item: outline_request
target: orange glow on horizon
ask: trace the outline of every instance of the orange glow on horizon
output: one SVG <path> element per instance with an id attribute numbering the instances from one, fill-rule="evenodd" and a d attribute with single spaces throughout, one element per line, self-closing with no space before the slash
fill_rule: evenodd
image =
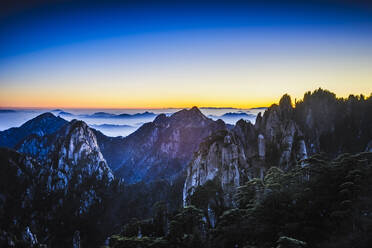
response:
<path id="1" fill-rule="evenodd" d="M 245 109 L 261 107 L 268 107 L 279 102 L 281 96 L 288 92 L 282 92 L 284 93 L 273 98 L 263 97 L 261 98 L 258 96 L 252 101 L 241 99 L 236 99 L 236 101 L 229 99 L 224 99 L 226 100 L 216 98 L 215 100 L 205 99 L 191 101 L 187 99 L 178 101 L 172 101 L 168 99 L 162 99 L 160 102 L 158 98 L 151 102 L 149 101 L 140 103 L 142 99 L 128 103 L 122 103 L 119 101 L 109 101 L 101 98 L 98 102 L 93 99 L 70 99 L 58 98 L 50 99 L 54 97 L 39 99 L 31 99 L 31 101 L 20 101 L 15 104 L 6 104 L 3 97 L 0 101 L 0 108 L 3 109 L 51 109 L 55 108 L 68 109 L 169 109 L 173 108 L 177 109 L 190 108 L 194 106 L 201 108 L 203 107 L 208 108 L 230 108 Z M 351 94 L 358 95 L 362 94 L 367 97 L 372 95 L 372 92 L 355 93 L 351 92 L 350 94 L 336 95 L 339 97 L 346 98 Z M 303 99 L 304 91 L 302 95 L 298 96 L 289 93 L 293 103 L 297 100 Z"/>

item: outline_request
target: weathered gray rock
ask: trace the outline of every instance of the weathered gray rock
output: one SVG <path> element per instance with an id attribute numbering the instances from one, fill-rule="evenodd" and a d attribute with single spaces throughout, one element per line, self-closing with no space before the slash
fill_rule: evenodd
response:
<path id="1" fill-rule="evenodd" d="M 259 157 L 264 158 L 266 153 L 265 140 L 264 136 L 261 134 L 259 134 L 258 137 L 258 153 Z"/>
<path id="2" fill-rule="evenodd" d="M 251 124 L 242 120 L 238 122 L 232 130 L 214 134 L 201 144 L 200 148 L 187 168 L 187 176 L 184 187 L 183 193 L 184 205 L 188 205 L 187 198 L 195 191 L 196 187 L 203 185 L 209 180 L 217 180 L 223 190 L 225 201 L 227 205 L 234 205 L 234 196 L 236 188 L 254 177 L 258 177 L 263 178 L 266 170 L 272 166 L 277 166 L 283 169 L 288 169 L 297 164 L 297 161 L 307 157 L 307 148 L 301 131 L 298 125 L 293 118 L 294 112 L 289 96 L 285 95 L 281 100 L 279 105 L 274 105 L 267 110 L 263 116 L 258 115 L 254 126 Z"/>
<path id="3" fill-rule="evenodd" d="M 46 178 L 47 184 L 47 189 L 49 192 L 62 191 L 67 195 L 70 189 L 77 188 L 86 180 L 93 177 L 97 180 L 103 182 L 108 185 L 112 181 L 114 177 L 103 156 L 98 145 L 96 137 L 87 124 L 81 121 L 73 120 L 55 133 L 41 137 L 39 136 L 31 136 L 25 139 L 23 143 L 19 145 L 18 151 L 37 159 L 45 167 L 40 170 L 39 174 Z M 88 210 L 93 202 L 100 199 L 94 190 L 88 190 L 83 193 L 81 199 L 81 204 L 79 212 L 81 215 Z M 63 198 L 60 202 L 63 203 Z"/>
<path id="4" fill-rule="evenodd" d="M 23 233 L 23 240 L 29 244 L 30 244 L 32 248 L 33 247 L 37 245 L 38 243 L 38 241 L 36 235 L 33 234 L 28 226 L 27 226 L 24 232 Z"/>

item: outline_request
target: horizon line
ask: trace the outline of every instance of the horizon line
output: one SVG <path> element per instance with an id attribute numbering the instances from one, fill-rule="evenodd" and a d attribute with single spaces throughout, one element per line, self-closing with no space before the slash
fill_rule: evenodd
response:
<path id="1" fill-rule="evenodd" d="M 258 105 L 253 104 L 248 107 L 216 106 L 203 106 L 199 107 L 198 104 L 190 104 L 186 106 L 181 106 L 179 107 L 175 106 L 169 107 L 171 106 L 165 107 L 101 107 L 97 106 L 91 107 L 82 107 L 56 106 L 0 106 L 0 109 L 88 109 L 86 110 L 93 109 L 100 109 L 119 110 L 123 109 L 132 110 L 141 110 L 146 109 L 150 110 L 173 109 L 187 109 L 191 108 L 195 106 L 201 109 L 240 109 L 242 110 L 247 109 L 251 109 L 268 108 L 274 104 L 278 104 L 282 96 L 287 95 L 291 96 L 292 104 L 295 104 L 296 100 L 303 100 L 306 93 L 312 93 L 318 90 L 322 90 L 327 91 L 335 95 L 336 99 L 346 99 L 352 96 L 363 96 L 367 98 L 372 97 L 372 92 L 362 93 L 351 93 L 344 95 L 339 95 L 332 91 L 328 89 L 321 87 L 317 87 L 316 89 L 310 90 L 304 92 L 304 96 L 297 98 L 292 96 L 291 94 L 285 93 L 276 101 L 273 101 L 265 106 L 261 104 L 256 104 Z"/>
<path id="2" fill-rule="evenodd" d="M 45 107 L 41 106 L 10 106 L 0 106 L 0 109 L 6 110 L 21 109 L 52 109 L 50 110 L 57 109 L 62 109 L 60 110 L 67 109 L 93 109 L 91 110 L 98 109 L 119 110 L 123 109 L 134 110 L 142 110 L 146 109 L 151 110 L 172 109 L 189 109 L 193 107 L 197 107 L 199 109 L 251 109 L 268 108 L 267 106 L 253 107 L 222 107 L 208 106 L 204 106 L 200 107 L 196 105 L 192 105 L 194 106 L 174 107 L 73 107 L 49 106 Z"/>

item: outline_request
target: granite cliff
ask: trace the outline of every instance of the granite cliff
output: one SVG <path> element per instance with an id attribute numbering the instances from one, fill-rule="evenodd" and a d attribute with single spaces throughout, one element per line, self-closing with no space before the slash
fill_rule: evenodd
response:
<path id="1" fill-rule="evenodd" d="M 209 137 L 199 147 L 187 169 L 187 176 L 184 186 L 183 194 L 184 204 L 188 205 L 188 199 L 198 186 L 204 185 L 207 181 L 216 181 L 224 192 L 225 205 L 235 205 L 233 197 L 237 188 L 253 178 L 258 177 L 262 179 L 269 168 L 275 166 L 285 171 L 298 166 L 306 166 L 305 160 L 308 156 L 325 151 L 331 158 L 346 152 L 355 153 L 369 150 L 372 138 L 372 99 L 368 98 L 351 96 L 347 99 L 337 99 L 333 93 L 321 89 L 306 93 L 303 100 L 295 103 L 294 108 L 290 97 L 286 94 L 282 97 L 278 105 L 274 104 L 264 112 L 263 116 L 259 114 L 254 125 L 242 120 L 238 121 L 232 130 L 218 132 Z"/>
<path id="2" fill-rule="evenodd" d="M 20 245 L 35 246 L 42 244 L 47 244 L 54 247 L 67 246 L 71 245 L 73 235 L 81 229 L 85 230 L 82 234 L 82 242 L 86 243 L 88 238 L 94 231 L 81 226 L 82 220 L 88 218 L 88 222 L 96 223 L 100 213 L 104 211 L 106 198 L 111 192 L 115 181 L 112 173 L 101 153 L 94 132 L 83 122 L 74 120 L 64 125 L 58 131 L 42 136 L 35 134 L 29 136 L 16 146 L 19 152 L 5 148 L 0 149 L 1 170 L 0 177 L 1 184 L 0 193 L 1 198 L 0 211 L 4 213 L 1 218 L 1 228 L 2 234 L 0 238 L 1 244 L 20 246 Z"/>

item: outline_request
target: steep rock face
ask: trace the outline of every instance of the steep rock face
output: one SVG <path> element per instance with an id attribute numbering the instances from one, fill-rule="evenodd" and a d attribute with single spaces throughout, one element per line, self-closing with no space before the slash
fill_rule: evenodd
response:
<path id="1" fill-rule="evenodd" d="M 292 106 L 290 98 L 288 95 L 284 95 L 280 101 L 279 105 L 273 105 L 265 112 L 261 120 L 255 124 L 255 129 L 258 134 L 257 138 L 259 147 L 258 148 L 259 156 L 265 160 L 266 164 L 276 166 L 278 165 L 283 168 L 286 169 L 293 165 L 294 161 L 306 158 L 307 154 L 307 150 L 303 146 L 304 142 L 303 138 L 303 134 L 298 125 L 294 119 L 294 110 Z"/>
<path id="2" fill-rule="evenodd" d="M 121 165 L 122 159 L 122 151 L 125 138 L 121 137 L 110 137 L 105 135 L 101 132 L 97 130 L 93 129 L 91 129 L 94 133 L 97 139 L 98 144 L 101 151 L 106 161 L 110 168 L 114 171 Z"/>
<path id="3" fill-rule="evenodd" d="M 351 96 L 347 99 L 337 99 L 334 94 L 320 89 L 310 93 L 306 93 L 303 101 L 297 102 L 295 108 L 292 107 L 291 98 L 287 95 L 283 96 L 278 105 L 273 105 L 262 115 L 258 115 L 254 126 L 241 120 L 236 125 L 233 129 L 227 132 L 215 134 L 208 138 L 209 142 L 203 142 L 187 169 L 187 177 L 185 182 L 183 194 L 184 204 L 188 204 L 187 199 L 194 192 L 196 187 L 203 185 L 209 180 L 217 180 L 224 191 L 227 204 L 234 204 L 232 197 L 237 186 L 254 177 L 263 177 L 267 169 L 274 166 L 287 170 L 296 165 L 305 166 L 302 161 L 310 155 L 320 152 L 326 152 L 331 156 L 336 156 L 341 153 L 348 152 L 354 152 L 369 151 L 371 146 L 369 142 L 372 137 L 372 98 L 357 97 Z"/>
<path id="4" fill-rule="evenodd" d="M 193 193 L 197 186 L 203 185 L 208 181 L 218 179 L 222 189 L 225 193 L 225 200 L 226 202 L 230 201 L 232 197 L 229 193 L 231 188 L 239 186 L 244 180 L 246 172 L 249 168 L 243 147 L 239 145 L 239 140 L 231 134 L 226 131 L 221 131 L 213 136 L 213 139 L 209 139 L 201 144 L 199 151 L 195 154 L 193 159 L 187 169 L 187 176 L 183 192 L 183 198 L 186 206 L 187 197 Z"/>
<path id="5" fill-rule="evenodd" d="M 107 198 L 112 193 L 115 181 L 112 173 L 101 153 L 94 133 L 84 122 L 73 120 L 54 133 L 42 136 L 31 135 L 16 147 L 22 154 L 15 151 L 4 149 L 0 151 L 1 168 L 2 172 L 0 176 L 1 185 L 0 192 L 1 199 L 0 212 L 4 213 L 4 224 L 0 229 L 8 231 L 15 230 L 19 233 L 27 226 L 42 244 L 48 241 L 53 247 L 62 247 L 71 246 L 73 234 L 80 228 L 84 228 L 83 243 L 87 243 L 98 237 L 88 237 L 95 234 L 95 229 L 89 230 L 81 226 L 81 223 L 92 223 L 97 224 L 98 220 L 105 210 Z M 15 194 L 16 198 L 10 196 Z"/>
<path id="6" fill-rule="evenodd" d="M 44 113 L 33 119 L 25 123 L 21 126 L 17 128 L 11 128 L 7 130 L 0 132 L 0 147 L 4 147 L 13 148 L 26 137 L 32 134 L 39 136 L 47 135 L 55 132 L 61 128 L 61 127 L 67 123 L 67 121 L 59 117 L 54 116 L 52 113 Z"/>
<path id="7" fill-rule="evenodd" d="M 82 121 L 73 120 L 60 129 L 58 132 L 42 137 L 34 135 L 28 137 L 17 147 L 19 152 L 29 155 L 37 159 L 41 163 L 49 165 L 48 169 L 51 176 L 48 181 L 48 186 L 50 190 L 61 189 L 66 189 L 70 181 L 77 176 L 77 184 L 82 183 L 83 178 L 94 176 L 97 180 L 105 180 L 108 182 L 113 179 L 113 175 L 101 153 L 98 145 L 96 137 L 91 129 Z"/>
<path id="8" fill-rule="evenodd" d="M 73 192 L 78 192 L 81 198 L 77 214 L 85 214 L 94 203 L 102 201 L 102 197 L 97 194 L 100 189 L 93 185 L 88 185 L 94 181 L 103 186 L 109 186 L 114 177 L 111 171 L 101 153 L 95 136 L 92 130 L 82 121 L 73 120 L 60 129 L 58 132 L 48 135 L 42 137 L 34 135 L 30 136 L 24 140 L 24 142 L 17 147 L 19 152 L 31 156 L 45 166 L 40 172 L 44 177 L 47 192 L 61 192 L 63 196 L 62 199 Z M 81 192 L 82 185 L 86 185 L 88 190 Z"/>
<path id="9" fill-rule="evenodd" d="M 198 108 L 195 107 L 189 110 L 182 110 L 168 117 L 164 114 L 158 115 L 154 121 L 150 123 L 146 123 L 135 132 L 124 139 L 120 148 L 122 161 L 116 173 L 124 178 L 127 183 L 131 183 L 143 180 L 147 180 L 164 179 L 171 180 L 178 176 L 189 161 L 203 139 L 218 130 L 222 130 L 226 129 L 225 123 L 221 120 L 213 121 L 202 114 Z"/>
<path id="10" fill-rule="evenodd" d="M 187 170 L 187 176 L 183 193 L 184 203 L 186 206 L 188 196 L 194 192 L 195 188 L 206 183 L 209 180 L 218 180 L 222 189 L 225 193 L 225 203 L 233 203 L 233 197 L 236 188 L 254 177 L 259 177 L 263 178 L 265 170 L 271 166 L 278 165 L 285 168 L 289 167 L 293 161 L 293 157 L 301 159 L 308 154 L 300 154 L 300 149 L 301 133 L 296 123 L 292 120 L 293 110 L 289 99 L 284 96 L 279 105 L 274 105 L 267 110 L 263 116 L 258 115 L 256 124 L 252 125 L 251 123 L 240 120 L 232 130 L 215 134 L 207 141 L 201 145 L 199 150 L 194 157 Z M 301 150 L 302 153 L 307 151 Z"/>

